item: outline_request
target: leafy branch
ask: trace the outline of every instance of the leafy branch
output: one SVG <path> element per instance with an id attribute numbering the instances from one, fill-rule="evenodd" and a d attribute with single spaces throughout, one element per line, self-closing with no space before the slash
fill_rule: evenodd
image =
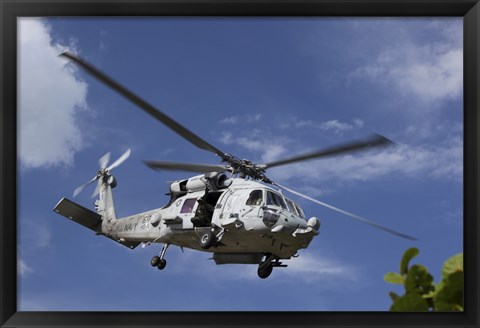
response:
<path id="1" fill-rule="evenodd" d="M 388 293 L 393 301 L 389 311 L 463 311 L 464 307 L 464 283 L 463 260 L 463 253 L 456 254 L 445 261 L 442 270 L 442 281 L 435 285 L 433 277 L 424 266 L 417 264 L 409 266 L 410 261 L 419 254 L 418 248 L 411 248 L 406 250 L 401 260 L 399 273 L 389 272 L 384 276 L 384 280 L 389 283 L 403 285 L 405 289 L 405 294 L 401 296 L 393 292 Z"/>

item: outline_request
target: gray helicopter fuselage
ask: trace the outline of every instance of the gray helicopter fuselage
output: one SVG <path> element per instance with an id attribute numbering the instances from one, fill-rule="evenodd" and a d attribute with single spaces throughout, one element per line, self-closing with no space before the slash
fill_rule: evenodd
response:
<path id="1" fill-rule="evenodd" d="M 306 248 L 312 239 L 318 233 L 319 221 L 315 219 L 311 220 L 310 228 L 302 210 L 298 206 L 286 198 L 278 191 L 264 184 L 240 178 L 233 178 L 228 188 L 209 192 L 206 187 L 200 188 L 193 188 L 180 195 L 174 195 L 167 206 L 116 220 L 104 220 L 102 227 L 102 233 L 120 242 L 168 243 L 187 248 L 216 253 L 271 253 L 280 258 L 290 258 L 301 248 Z M 198 241 L 202 233 L 213 226 L 217 227 L 220 237 L 220 243 L 214 247 L 207 249 L 202 249 Z M 204 224 L 194 224 L 193 218 L 199 215 L 202 199 L 211 195 L 214 202 L 207 205 L 213 210 L 206 216 Z M 251 199 L 252 194 L 258 195 L 254 203 Z M 101 193 L 110 191 L 105 189 Z"/>

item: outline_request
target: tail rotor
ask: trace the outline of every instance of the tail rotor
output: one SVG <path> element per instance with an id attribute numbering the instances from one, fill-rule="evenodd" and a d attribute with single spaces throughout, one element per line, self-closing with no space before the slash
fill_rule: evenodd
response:
<path id="1" fill-rule="evenodd" d="M 112 153 L 108 152 L 99 159 L 100 170 L 101 169 L 105 169 L 107 166 L 109 161 L 110 161 L 111 154 Z"/>
<path id="2" fill-rule="evenodd" d="M 118 159 L 107 168 L 106 169 L 108 172 L 122 164 L 130 155 L 131 153 L 131 149 L 128 149 L 125 153 L 121 155 Z"/>
<path id="3" fill-rule="evenodd" d="M 75 191 L 73 193 L 73 197 L 75 197 L 83 191 L 85 187 L 86 187 L 97 180 L 98 179 L 95 175 L 95 177 L 86 183 L 75 189 Z"/>
<path id="4" fill-rule="evenodd" d="M 97 185 L 93 194 L 92 198 L 98 195 L 102 183 L 108 181 L 109 177 L 114 177 L 110 174 L 111 170 L 117 167 L 123 163 L 129 157 L 131 153 L 131 149 L 129 149 L 120 156 L 117 160 L 107 167 L 110 159 L 111 153 L 109 152 L 100 158 L 99 161 L 100 168 L 95 176 L 90 180 L 76 189 L 73 193 L 73 197 L 75 197 L 79 194 L 88 186 L 96 181 L 97 181 Z"/>

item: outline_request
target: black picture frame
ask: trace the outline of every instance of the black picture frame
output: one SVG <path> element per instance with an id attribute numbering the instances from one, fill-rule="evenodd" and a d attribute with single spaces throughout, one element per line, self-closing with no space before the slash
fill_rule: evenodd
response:
<path id="1" fill-rule="evenodd" d="M 150 0 L 146 1 L 124 0 L 107 1 L 51 0 L 22 1 L 0 0 L 1 30 L 0 44 L 1 78 L 0 138 L 2 154 L 0 162 L 0 207 L 1 211 L 0 228 L 0 323 L 1 327 L 74 326 L 125 327 L 225 326 L 234 327 L 257 326 L 297 327 L 308 326 L 331 327 L 395 327 L 479 327 L 479 274 L 478 269 L 480 244 L 478 219 L 479 146 L 480 72 L 479 68 L 480 54 L 480 6 L 477 0 L 265 0 L 258 1 L 212 0 Z M 17 312 L 17 229 L 16 225 L 17 209 L 17 152 L 16 148 L 17 60 L 17 17 L 40 16 L 155 16 L 165 16 L 370 16 L 455 16 L 464 18 L 464 251 L 465 273 L 465 311 L 461 313 L 401 313 L 379 312 L 144 312 Z"/>

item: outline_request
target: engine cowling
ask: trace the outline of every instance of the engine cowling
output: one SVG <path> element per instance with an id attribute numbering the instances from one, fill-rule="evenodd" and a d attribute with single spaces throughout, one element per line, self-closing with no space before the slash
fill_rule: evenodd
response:
<path id="1" fill-rule="evenodd" d="M 227 188 L 232 184 L 233 180 L 229 178 L 228 177 L 225 173 L 211 172 L 204 174 L 204 178 L 207 182 L 208 183 L 211 190 L 215 190 Z"/>
<path id="2" fill-rule="evenodd" d="M 199 175 L 188 179 L 180 180 L 173 182 L 170 186 L 170 192 L 174 194 L 178 194 L 203 190 L 207 187 L 211 190 L 215 190 L 222 189 L 226 188 L 231 185 L 232 181 L 225 173 L 210 172 L 203 175 Z"/>

